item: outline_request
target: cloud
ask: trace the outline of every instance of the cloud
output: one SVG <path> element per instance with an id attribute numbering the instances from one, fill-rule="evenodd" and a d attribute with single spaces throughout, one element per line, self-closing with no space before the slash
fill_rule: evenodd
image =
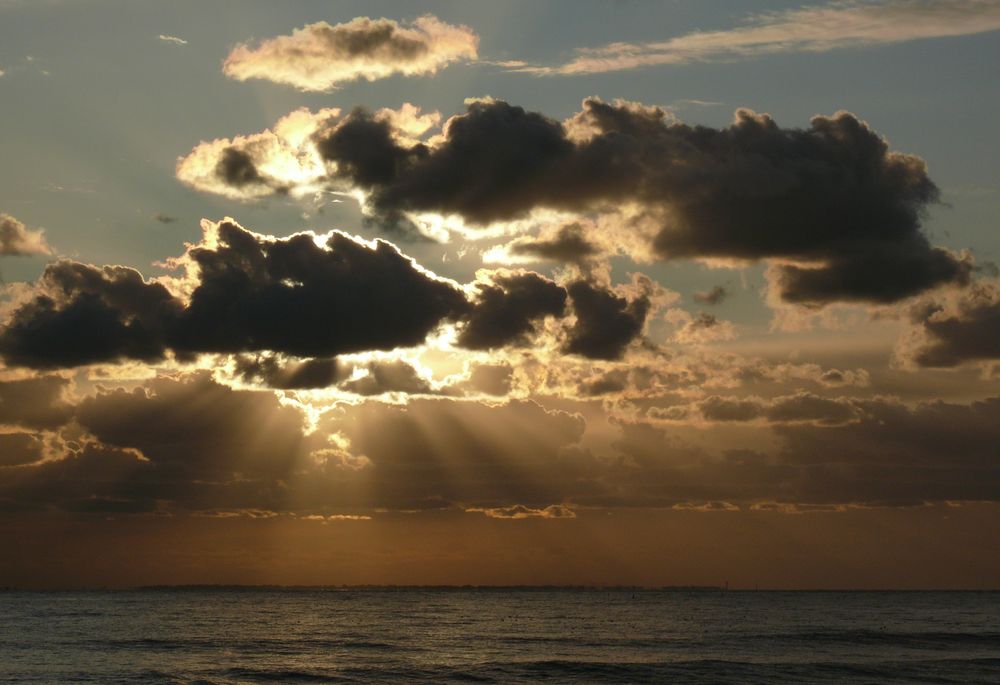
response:
<path id="1" fill-rule="evenodd" d="M 722 320 L 712 314 L 702 311 L 695 315 L 679 308 L 673 308 L 667 311 L 664 318 L 669 323 L 676 327 L 670 339 L 675 342 L 683 344 L 696 344 L 732 340 L 737 337 L 736 328 L 730 321 Z"/>
<path id="2" fill-rule="evenodd" d="M 575 281 L 567 287 L 573 305 L 576 321 L 569 330 L 563 349 L 567 353 L 598 359 L 618 359 L 624 354 L 626 346 L 641 335 L 648 315 L 652 307 L 652 282 L 645 277 L 637 279 L 632 298 L 619 294 L 584 280 Z"/>
<path id="3" fill-rule="evenodd" d="M 863 412 L 853 401 L 844 398 L 830 399 L 806 392 L 801 392 L 793 395 L 778 397 L 765 400 L 758 397 L 738 398 L 711 396 L 697 403 L 697 409 L 704 419 L 715 422 L 745 422 L 759 419 L 775 423 L 814 422 L 821 424 L 832 425 L 842 424 L 860 419 Z"/>
<path id="4" fill-rule="evenodd" d="M 295 30 L 289 35 L 264 40 L 255 46 L 244 44 L 236 46 L 225 59 L 222 70 L 228 77 L 242 81 L 255 78 L 291 85 L 306 91 L 330 90 L 345 82 L 363 78 L 371 81 L 395 74 L 412 75 L 432 74 L 452 62 L 463 59 L 474 60 L 477 56 L 478 36 L 468 27 L 447 24 L 430 15 L 424 15 L 406 26 L 389 19 L 355 18 L 349 22 L 333 25 L 326 22 L 316 22 Z"/>
<path id="5" fill-rule="evenodd" d="M 923 367 L 954 367 L 967 362 L 987 361 L 1000 359 L 1000 286 L 994 281 L 983 281 L 977 283 L 964 292 L 951 294 L 948 298 L 917 303 L 910 311 L 913 328 L 901 341 L 896 353 L 902 360 Z"/>
<path id="6" fill-rule="evenodd" d="M 280 239 L 256 234 L 228 219 L 218 222 L 203 221 L 204 239 L 168 264 L 186 269 L 184 277 L 147 280 L 136 270 L 121 266 L 95 266 L 64 260 L 53 262 L 0 328 L 0 353 L 7 364 L 41 369 L 71 367 L 130 359 L 151 363 L 163 360 L 170 354 L 185 361 L 200 353 L 278 353 L 287 357 L 322 358 L 311 362 L 280 363 L 272 357 L 237 358 L 237 374 L 279 387 L 317 387 L 339 377 L 332 356 L 418 346 L 446 322 L 458 325 L 458 346 L 476 350 L 529 344 L 546 316 L 561 319 L 566 331 L 565 352 L 593 358 L 616 359 L 640 333 L 659 290 L 649 278 L 636 276 L 633 284 L 614 288 L 578 280 L 565 287 L 532 272 L 483 272 L 470 289 L 477 294 L 470 300 L 459 284 L 433 275 L 387 241 L 366 242 L 335 230 L 325 235 L 302 233 Z M 572 302 L 574 319 L 563 317 L 567 299 Z"/>
<path id="7" fill-rule="evenodd" d="M 189 352 L 232 352 L 268 350 L 304 357 L 326 356 L 373 350 L 386 350 L 417 345 L 444 320 L 457 318 L 468 306 L 462 292 L 454 283 L 433 276 L 385 240 L 367 244 L 335 230 L 321 239 L 311 234 L 299 234 L 280 240 L 253 234 L 231 220 L 206 225 L 217 244 L 192 247 L 186 255 L 198 273 L 198 282 L 172 330 L 172 347 Z"/>
<path id="8" fill-rule="evenodd" d="M 0 256 L 13 256 L 46 255 L 52 253 L 52 249 L 45 240 L 43 230 L 30 230 L 20 221 L 7 213 L 0 213 Z"/>
<path id="9" fill-rule="evenodd" d="M 207 374 L 196 374 L 181 379 L 159 378 L 134 391 L 119 389 L 101 393 L 80 403 L 76 415 L 80 424 L 105 445 L 138 450 L 161 475 L 205 480 L 230 479 L 237 472 L 248 478 L 277 477 L 286 474 L 314 445 L 304 434 L 304 419 L 297 410 L 280 405 L 273 393 L 233 390 L 211 380 Z"/>
<path id="10" fill-rule="evenodd" d="M 64 399 L 70 382 L 66 379 L 58 376 L 37 376 L 35 377 L 6 380 L 0 380 L 0 425 L 36 429 L 54 429 L 65 424 L 72 417 L 73 407 Z"/>
<path id="11" fill-rule="evenodd" d="M 581 49 L 575 58 L 562 66 L 514 66 L 512 70 L 542 74 L 587 74 L 617 71 L 655 65 L 742 59 L 772 54 L 827 51 L 924 39 L 971 35 L 1000 29 L 1000 4 L 994 0 L 891 0 L 879 3 L 845 0 L 824 5 L 803 7 L 749 16 L 746 25 L 727 30 L 697 31 L 663 41 L 636 44 L 619 42 L 597 48 Z"/>
<path id="12" fill-rule="evenodd" d="M 178 37 L 164 34 L 159 34 L 159 40 L 177 45 L 186 45 L 188 41 Z"/>
<path id="13" fill-rule="evenodd" d="M 312 137 L 330 120 L 338 117 L 341 110 L 334 108 L 322 109 L 314 113 L 302 107 L 281 118 L 271 129 L 252 135 L 202 142 L 185 157 L 178 160 L 176 167 L 176 177 L 182 182 L 200 191 L 216 193 L 233 199 L 250 200 L 281 193 L 303 194 L 316 192 L 326 184 L 326 170 Z"/>
<path id="14" fill-rule="evenodd" d="M 516 503 L 538 509 L 560 501 L 568 486 L 581 476 L 573 465 L 575 458 L 569 450 L 581 437 L 586 425 L 581 417 L 564 412 L 546 410 L 533 401 L 513 401 L 497 405 L 439 399 L 415 399 L 403 407 L 370 402 L 344 408 L 343 414 L 330 416 L 330 427 L 343 431 L 356 453 L 363 454 L 371 461 L 369 486 L 375 506 L 409 509 L 438 508 L 460 502 L 469 507 L 499 507 Z"/>
<path id="15" fill-rule="evenodd" d="M 713 448 L 673 424 L 599 419 L 595 429 L 610 432 L 610 444 L 587 443 L 588 420 L 581 414 L 545 408 L 535 401 L 482 402 L 441 398 L 412 398 L 404 405 L 372 400 L 332 405 L 308 431 L 304 414 L 269 391 L 234 390 L 201 373 L 155 378 L 129 389 L 98 388 L 57 420 L 64 424 L 37 434 L 22 430 L 0 432 L 0 507 L 6 510 L 41 510 L 142 512 L 291 513 L 301 516 L 326 516 L 336 511 L 365 516 L 380 508 L 396 511 L 456 508 L 504 518 L 571 517 L 576 507 L 697 506 L 717 501 L 739 506 L 784 504 L 909 506 L 927 501 L 1000 501 L 996 446 L 1000 437 L 1000 397 L 966 404 L 935 402 L 908 405 L 893 399 L 831 399 L 803 393 L 775 398 L 707 398 L 699 411 L 713 414 L 712 434 L 738 429 L 764 431 L 758 450 Z"/>
<path id="16" fill-rule="evenodd" d="M 179 353 L 273 351 L 308 357 L 417 345 L 444 319 L 457 317 L 468 305 L 459 287 L 430 275 L 384 240 L 367 245 L 337 231 L 326 236 L 322 245 L 310 233 L 279 240 L 253 234 L 232 221 L 205 224 L 207 242 L 191 247 L 181 261 L 193 270 L 191 295 L 186 302 L 158 282 L 145 281 L 137 271 L 121 266 L 96 267 L 63 260 L 49 266 L 40 279 L 35 297 L 15 310 L 0 333 L 0 353 L 9 364 L 47 368 L 128 359 L 151 361 L 162 359 L 169 348 Z"/>
<path id="17" fill-rule="evenodd" d="M 145 281 L 139 272 L 123 266 L 96 267 L 66 260 L 60 260 L 47 266 L 36 286 L 36 295 L 13 311 L 0 330 L 0 353 L 7 364 L 40 368 L 68 367 L 127 358 L 150 362 L 162 359 L 165 353 L 167 329 L 180 313 L 182 305 L 172 293 L 160 284 Z"/>
<path id="18" fill-rule="evenodd" d="M 41 460 L 43 455 L 43 444 L 41 439 L 36 435 L 29 433 L 0 433 L 0 468 L 15 466 L 21 466 L 35 463 Z"/>
<path id="19" fill-rule="evenodd" d="M 693 293 L 693 298 L 697 303 L 713 306 L 720 304 L 729 296 L 729 292 L 727 288 L 721 285 L 717 285 L 706 291 L 701 291 Z"/>
<path id="20" fill-rule="evenodd" d="M 259 355 L 252 357 L 245 355 L 237 355 L 235 361 L 236 373 L 247 382 L 261 382 L 269 387 L 277 389 L 306 389 L 325 388 L 336 384 L 346 378 L 350 370 L 339 363 L 336 359 L 322 358 L 298 361 L 294 360 L 279 361 L 274 355 Z"/>
<path id="21" fill-rule="evenodd" d="M 496 396 L 504 396 L 510 393 L 512 387 L 513 367 L 509 364 L 477 364 L 472 369 L 464 386 L 475 392 Z"/>
<path id="22" fill-rule="evenodd" d="M 544 317 L 561 317 L 564 311 L 567 299 L 567 290 L 539 274 L 528 272 L 513 273 L 495 272 L 476 283 L 477 295 L 473 308 L 466 318 L 458 340 L 459 345 L 468 349 L 485 350 L 516 344 L 527 344 L 536 332 L 536 326 Z"/>
<path id="23" fill-rule="evenodd" d="M 420 375 L 416 368 L 402 360 L 373 362 L 366 366 L 366 375 L 341 384 L 340 389 L 366 396 L 373 396 L 388 393 L 423 394 L 433 394 L 434 390 L 426 378 Z"/>
<path id="24" fill-rule="evenodd" d="M 971 257 L 931 245 L 920 223 L 926 210 L 940 195 L 921 158 L 890 150 L 887 142 L 853 113 L 814 117 L 807 129 L 781 128 L 770 116 L 740 109 L 730 126 L 718 129 L 676 123 L 664 109 L 620 101 L 609 103 L 589 97 L 580 112 L 564 123 L 491 98 L 469 102 L 466 113 L 450 117 L 439 134 L 421 143 L 393 125 L 389 114 L 357 112 L 343 119 L 300 111 L 279 122 L 278 128 L 290 129 L 289 117 L 309 123 L 291 146 L 288 134 L 267 132 L 239 139 L 203 144 L 178 164 L 178 176 L 198 188 L 243 198 L 328 187 L 362 194 L 366 216 L 386 227 L 415 231 L 420 216 L 454 217 L 481 226 L 520 220 L 539 210 L 612 216 L 626 206 L 637 208 L 639 219 L 625 222 L 614 230 L 646 245 L 646 253 L 663 260 L 697 259 L 729 264 L 764 261 L 771 265 L 767 276 L 778 301 L 817 308 L 833 302 L 893 303 L 945 284 L 967 285 L 973 268 Z M 578 257 L 590 248 L 572 229 L 552 239 L 526 241 L 528 252 Z"/>
<path id="25" fill-rule="evenodd" d="M 529 256 L 547 260 L 569 263 L 582 263 L 594 258 L 600 253 L 599 247 L 588 240 L 580 223 L 575 222 L 561 226 L 553 236 L 546 238 L 524 238 L 513 241 L 508 247 L 508 253 L 517 256 Z"/>
<path id="26" fill-rule="evenodd" d="M 533 508 L 518 504 L 505 507 L 485 508 L 469 508 L 464 511 L 471 513 L 480 513 L 489 518 L 499 519 L 520 520 L 532 518 L 553 519 L 569 519 L 576 518 L 576 514 L 571 508 L 561 505 L 552 505 L 542 508 Z"/>

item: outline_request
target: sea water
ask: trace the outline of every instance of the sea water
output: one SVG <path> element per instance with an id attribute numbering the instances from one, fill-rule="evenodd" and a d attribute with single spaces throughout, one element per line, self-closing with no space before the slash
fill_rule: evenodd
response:
<path id="1" fill-rule="evenodd" d="M 197 588 L 70 592 L 0 592 L 0 683 L 402 683 L 406 682 L 563 683 L 655 682 L 672 683 L 1000 683 L 1000 592 L 762 592 L 605 589 L 245 589 Z"/>

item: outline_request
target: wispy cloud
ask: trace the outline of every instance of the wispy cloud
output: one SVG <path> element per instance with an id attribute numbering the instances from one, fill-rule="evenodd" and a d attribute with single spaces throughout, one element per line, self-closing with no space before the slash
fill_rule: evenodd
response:
<path id="1" fill-rule="evenodd" d="M 186 45 L 188 41 L 179 37 L 170 35 L 161 34 L 157 37 L 162 41 L 172 43 L 178 45 Z"/>
<path id="2" fill-rule="evenodd" d="M 637 43 L 615 42 L 601 47 L 578 49 L 576 57 L 563 65 L 515 67 L 511 70 L 542 74 L 585 74 L 626 70 L 645 66 L 743 58 L 770 54 L 798 52 L 821 52 L 859 46 L 896 43 L 920 39 L 968 35 L 1000 30 L 1000 0 L 891 0 L 884 2 L 847 0 L 823 5 L 752 15 L 743 26 L 724 30 L 694 32 L 659 42 Z"/>

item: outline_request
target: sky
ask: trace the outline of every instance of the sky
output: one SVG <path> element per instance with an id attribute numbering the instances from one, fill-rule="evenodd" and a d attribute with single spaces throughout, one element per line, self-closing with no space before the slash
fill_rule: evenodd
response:
<path id="1" fill-rule="evenodd" d="M 1000 269 L 999 3 L 995 0 L 782 2 L 339 2 L 0 0 L 0 586 L 65 587 L 171 584 L 474 584 L 719 585 L 778 588 L 995 588 L 1000 572 Z"/>

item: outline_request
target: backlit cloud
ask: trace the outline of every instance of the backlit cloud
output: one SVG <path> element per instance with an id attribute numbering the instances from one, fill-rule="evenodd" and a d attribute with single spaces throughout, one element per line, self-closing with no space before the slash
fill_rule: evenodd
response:
<path id="1" fill-rule="evenodd" d="M 52 249 L 45 240 L 43 231 L 29 229 L 20 221 L 7 213 L 0 213 L 0 256 L 19 256 L 52 254 Z"/>
<path id="2" fill-rule="evenodd" d="M 415 108 L 375 113 L 357 111 L 345 118 L 299 111 L 280 121 L 274 132 L 203 144 L 178 164 L 178 176 L 195 187 L 240 198 L 311 191 L 323 187 L 360 194 L 367 217 L 384 227 L 420 234 L 416 216 L 456 216 L 473 225 L 485 226 L 522 219 L 541 209 L 586 215 L 613 215 L 628 203 L 638 207 L 641 218 L 616 229 L 645 244 L 649 256 L 664 260 L 693 259 L 724 263 L 771 262 L 770 282 L 782 302 L 816 308 L 834 302 L 892 303 L 945 284 L 968 284 L 973 266 L 971 257 L 931 245 L 920 223 L 927 208 L 938 200 L 938 190 L 921 158 L 890 150 L 887 141 L 849 111 L 813 118 L 806 129 L 780 127 L 770 116 L 740 109 L 729 127 L 715 129 L 678 123 L 663 109 L 622 101 L 610 103 L 589 97 L 579 112 L 564 123 L 495 99 L 471 100 L 465 113 L 448 118 L 439 134 L 420 142 L 392 120 L 418 118 Z M 596 248 L 572 223 L 552 238 L 516 241 L 506 250 L 579 262 Z"/>
<path id="3" fill-rule="evenodd" d="M 387 19 L 356 18 L 348 22 L 334 25 L 324 22 L 309 24 L 286 35 L 264 40 L 254 46 L 243 44 L 236 46 L 225 59 L 223 69 L 226 75 L 236 80 L 263 79 L 294 86 L 307 91 L 329 90 L 344 82 L 360 79 L 375 80 L 399 73 L 407 76 L 432 74 L 454 61 L 477 58 L 478 36 L 468 27 L 447 24 L 430 15 L 425 15 L 406 25 Z"/>

